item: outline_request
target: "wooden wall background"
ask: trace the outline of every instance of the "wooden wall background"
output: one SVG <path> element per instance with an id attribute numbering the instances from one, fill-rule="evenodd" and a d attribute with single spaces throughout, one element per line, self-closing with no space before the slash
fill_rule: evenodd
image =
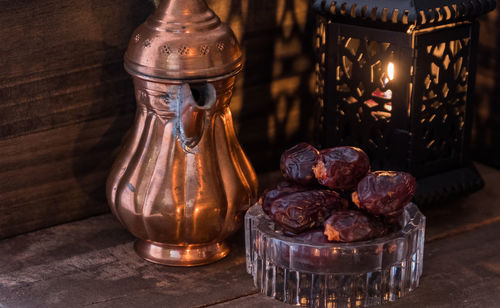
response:
<path id="1" fill-rule="evenodd" d="M 123 136 L 132 123 L 135 105 L 131 80 L 122 67 L 123 54 L 132 31 L 150 14 L 154 7 L 152 0 L 0 0 L 0 238 L 10 236 L 108 211 L 104 194 L 104 182 Z M 313 107 L 312 91 L 312 37 L 313 19 L 308 7 L 308 0 L 207 0 L 223 21 L 230 24 L 242 44 L 246 57 L 246 69 L 239 77 L 231 106 L 239 134 L 239 139 L 258 172 L 276 169 L 281 151 L 293 143 L 310 138 Z M 481 51 L 496 59 L 495 65 L 482 61 L 477 89 L 494 93 L 499 97 L 498 57 L 500 40 L 498 36 L 498 15 L 490 15 L 482 21 L 490 30 L 482 30 Z M 479 98 L 482 106 L 490 106 L 492 101 L 486 94 Z"/>
<path id="2" fill-rule="evenodd" d="M 131 80 L 122 67 L 122 58 L 132 32 L 153 10 L 153 0 L 0 0 L 0 238 L 10 236 L 108 211 L 104 194 L 104 182 L 124 133 L 132 124 L 135 104 Z M 309 92 L 311 73 L 311 21 L 306 0 L 208 0 L 209 4 L 224 21 L 229 23 L 242 43 L 246 54 L 246 69 L 239 77 L 232 108 L 241 142 L 259 172 L 276 168 L 280 152 L 286 146 L 305 137 L 310 126 L 307 117 L 312 105 Z"/>
<path id="3" fill-rule="evenodd" d="M 478 60 L 478 70 L 476 79 L 475 100 L 475 112 L 473 136 L 474 155 L 477 160 L 500 169 L 500 16 L 499 12 L 500 6 L 500 1 L 497 0 L 497 9 L 489 14 L 482 17 L 481 22 L 480 38 Z"/>

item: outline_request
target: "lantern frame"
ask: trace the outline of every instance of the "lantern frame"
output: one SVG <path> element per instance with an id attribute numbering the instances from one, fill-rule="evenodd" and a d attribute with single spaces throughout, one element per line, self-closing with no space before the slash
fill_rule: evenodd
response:
<path id="1" fill-rule="evenodd" d="M 316 57 L 316 96 L 319 109 L 317 125 L 320 147 L 351 145 L 363 148 L 371 157 L 373 170 L 400 170 L 410 172 L 417 177 L 419 184 L 416 201 L 421 204 L 432 203 L 479 189 L 485 184 L 470 160 L 469 150 L 476 65 L 476 56 L 479 27 L 476 17 L 495 8 L 495 0 L 476 0 L 460 3 L 452 1 L 402 1 L 388 0 L 375 2 L 366 0 L 337 2 L 328 0 L 317 0 L 312 3 L 318 13 L 315 39 Z"/>

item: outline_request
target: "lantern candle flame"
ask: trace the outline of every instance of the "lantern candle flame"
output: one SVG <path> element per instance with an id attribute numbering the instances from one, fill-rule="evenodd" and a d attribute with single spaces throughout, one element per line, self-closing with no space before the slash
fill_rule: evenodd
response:
<path id="1" fill-rule="evenodd" d="M 394 78 L 394 64 L 391 62 L 389 62 L 387 68 L 388 76 L 389 80 L 393 80 Z"/>

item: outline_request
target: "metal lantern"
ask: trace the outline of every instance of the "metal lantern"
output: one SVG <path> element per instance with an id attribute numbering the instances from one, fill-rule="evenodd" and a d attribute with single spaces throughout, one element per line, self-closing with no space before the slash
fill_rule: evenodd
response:
<path id="1" fill-rule="evenodd" d="M 475 18 L 494 9 L 496 4 L 494 0 L 471 0 L 467 1 L 435 0 L 378 1 L 364 0 L 341 1 L 314 0 L 314 8 L 318 12 L 315 42 L 317 53 L 316 73 L 317 77 L 316 92 L 320 109 L 319 118 L 320 146 L 353 145 L 364 149 L 372 159 L 372 169 L 389 169 L 409 171 L 419 179 L 418 203 L 431 203 L 479 189 L 485 184 L 471 162 L 468 152 L 471 126 L 471 113 L 475 74 L 475 59 L 479 25 Z"/>

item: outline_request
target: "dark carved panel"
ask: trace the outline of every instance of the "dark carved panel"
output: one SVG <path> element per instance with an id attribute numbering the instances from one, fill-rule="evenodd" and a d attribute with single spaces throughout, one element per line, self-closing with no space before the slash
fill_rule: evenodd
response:
<path id="1" fill-rule="evenodd" d="M 342 144 L 358 146 L 367 152 L 372 159 L 373 166 L 379 169 L 391 168 L 395 169 L 404 168 L 406 157 L 395 158 L 391 160 L 387 160 L 403 147 L 403 152 L 407 152 L 407 145 L 398 143 L 395 133 L 396 129 L 400 128 L 401 119 L 394 122 L 394 112 L 398 111 L 398 117 L 408 104 L 409 74 L 403 63 L 409 63 L 411 53 L 407 52 L 403 44 L 398 44 L 388 38 L 384 41 L 376 37 L 372 37 L 365 32 L 356 33 L 352 28 L 345 30 L 341 28 L 337 31 L 331 26 L 332 32 L 330 37 L 336 44 L 329 55 L 329 72 L 333 72 L 329 77 L 327 87 L 330 94 L 326 108 L 328 113 L 327 120 L 330 130 L 326 137 L 326 144 L 333 146 Z M 407 117 L 404 111 L 402 117 Z"/>
<path id="2" fill-rule="evenodd" d="M 340 138 L 339 142 L 359 145 L 368 152 L 378 152 L 377 157 L 384 156 L 389 149 L 390 126 L 392 107 L 392 91 L 390 87 L 390 82 L 388 68 L 394 65 L 390 59 L 394 58 L 394 46 L 388 43 L 383 43 L 342 36 L 339 37 L 341 58 L 337 67 L 337 112 L 338 120 L 336 129 Z M 361 129 L 367 133 L 360 133 Z"/>
<path id="3" fill-rule="evenodd" d="M 328 22 L 325 18 L 318 16 L 315 30 L 314 43 L 316 60 L 315 67 L 315 85 L 314 92 L 317 103 L 316 101 L 315 120 L 316 118 L 315 133 L 316 143 L 320 144 L 324 142 L 321 138 L 321 133 L 324 129 L 325 113 L 325 86 L 326 72 L 327 64 L 326 66 L 327 50 L 326 42 L 327 24 Z"/>
<path id="4" fill-rule="evenodd" d="M 469 64 L 471 41 L 468 35 L 471 32 L 465 31 L 465 37 L 454 39 L 446 35 L 442 35 L 446 40 L 436 40 L 424 38 L 419 39 L 417 67 L 419 72 L 416 78 L 415 82 L 421 89 L 419 97 L 415 97 L 413 134 L 418 137 L 413 139 L 414 171 L 429 169 L 437 170 L 460 165 L 463 159 L 466 117 L 466 104 L 468 96 Z"/>

